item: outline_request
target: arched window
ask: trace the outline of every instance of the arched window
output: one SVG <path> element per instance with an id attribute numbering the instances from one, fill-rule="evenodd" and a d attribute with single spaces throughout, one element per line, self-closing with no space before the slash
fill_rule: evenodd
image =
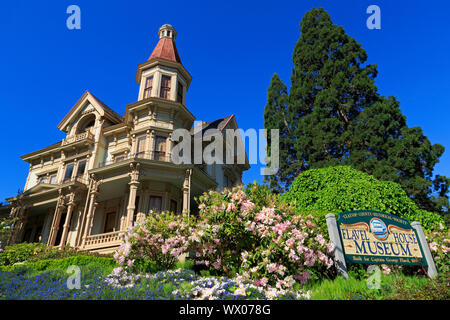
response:
<path id="1" fill-rule="evenodd" d="M 95 122 L 96 120 L 95 115 L 91 114 L 83 118 L 79 121 L 77 126 L 76 133 L 77 134 L 83 133 L 90 128 L 95 126 Z"/>

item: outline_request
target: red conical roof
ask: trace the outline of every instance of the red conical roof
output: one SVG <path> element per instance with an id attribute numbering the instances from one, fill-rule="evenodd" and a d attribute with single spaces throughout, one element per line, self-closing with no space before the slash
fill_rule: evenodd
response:
<path id="1" fill-rule="evenodd" d="M 174 62 L 181 63 L 181 62 L 175 43 L 174 39 L 176 35 L 175 30 L 169 25 L 165 25 L 160 28 L 160 34 L 160 38 L 158 43 L 152 53 L 149 59 L 150 60 L 155 58 L 159 58 Z M 170 36 L 167 36 L 167 33 L 161 33 L 161 32 L 166 30 L 171 31 Z"/>

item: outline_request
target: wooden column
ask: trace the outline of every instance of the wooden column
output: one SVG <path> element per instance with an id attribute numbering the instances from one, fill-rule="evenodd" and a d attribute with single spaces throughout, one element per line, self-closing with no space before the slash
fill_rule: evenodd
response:
<path id="1" fill-rule="evenodd" d="M 67 237 L 70 225 L 71 218 L 73 210 L 75 206 L 74 197 L 75 197 L 75 193 L 73 191 L 70 195 L 70 199 L 68 204 L 66 217 L 65 222 L 63 226 L 63 231 L 61 239 L 61 248 L 64 248 L 66 244 Z"/>
<path id="2" fill-rule="evenodd" d="M 92 187 L 90 191 L 89 198 L 89 205 L 85 222 L 85 226 L 83 234 L 82 242 L 82 246 L 84 246 L 86 239 L 90 234 L 92 230 L 94 218 L 95 211 L 96 207 L 98 204 L 96 201 L 99 191 L 98 191 L 100 183 L 99 181 L 93 179 L 92 183 Z"/>
<path id="3" fill-rule="evenodd" d="M 172 144 L 172 133 L 170 133 L 167 139 L 166 146 L 166 156 L 168 161 L 171 162 L 172 162 L 171 158 Z"/>
<path id="4" fill-rule="evenodd" d="M 64 195 L 63 195 L 61 190 L 60 189 L 58 199 L 54 213 L 51 226 L 50 233 L 48 238 L 47 245 L 51 246 L 54 245 L 54 241 L 56 240 L 57 231 L 58 231 L 61 214 L 64 204 Z"/>
<path id="5" fill-rule="evenodd" d="M 23 208 L 22 206 L 22 211 L 20 214 L 20 222 L 17 235 L 16 241 L 21 242 L 22 240 L 23 235 L 28 219 L 28 208 L 24 206 Z"/>
<path id="6" fill-rule="evenodd" d="M 14 224 L 13 231 L 9 243 L 10 245 L 14 244 L 19 241 L 20 241 L 20 236 L 21 232 L 24 227 L 24 218 L 25 206 L 19 204 L 18 203 L 16 208 L 11 210 L 11 216 L 18 219 Z"/>
<path id="7" fill-rule="evenodd" d="M 191 181 L 192 169 L 187 169 L 185 173 L 185 177 L 183 185 L 183 214 L 188 214 L 189 216 L 190 208 L 190 195 Z"/>
<path id="8" fill-rule="evenodd" d="M 127 210 L 127 217 L 126 228 L 128 228 L 132 225 L 133 221 L 133 217 L 135 209 L 135 204 L 137 192 L 140 183 L 139 180 L 139 163 L 135 164 L 130 164 L 131 171 L 130 173 L 129 194 Z"/>

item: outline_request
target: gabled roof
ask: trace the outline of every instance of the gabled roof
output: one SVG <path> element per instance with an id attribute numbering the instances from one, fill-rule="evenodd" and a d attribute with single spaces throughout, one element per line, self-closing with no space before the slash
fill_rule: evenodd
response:
<path id="1" fill-rule="evenodd" d="M 181 60 L 177 50 L 176 47 L 174 40 L 170 38 L 169 38 L 164 37 L 160 38 L 149 59 L 149 61 L 155 58 L 159 58 L 170 61 L 180 63 L 181 65 Z"/>
<path id="2" fill-rule="evenodd" d="M 110 108 L 99 99 L 87 90 L 82 96 L 76 103 L 69 112 L 59 124 L 57 128 L 63 131 L 66 131 L 67 126 L 70 122 L 70 121 L 80 110 L 88 102 L 93 106 L 100 115 L 105 117 L 112 121 L 115 124 L 122 122 L 123 118 L 118 114 Z"/>
<path id="3" fill-rule="evenodd" d="M 205 122 L 201 124 L 202 128 L 201 127 L 202 133 L 202 137 L 208 129 L 216 129 L 222 132 L 229 123 L 232 118 L 234 118 L 234 114 L 223 118 L 212 121 L 207 123 Z M 194 132 L 194 128 L 191 128 L 190 133 L 193 134 Z"/>

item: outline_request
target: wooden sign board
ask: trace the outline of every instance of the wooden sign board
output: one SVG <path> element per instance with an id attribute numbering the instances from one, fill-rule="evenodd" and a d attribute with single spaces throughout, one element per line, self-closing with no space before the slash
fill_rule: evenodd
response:
<path id="1" fill-rule="evenodd" d="M 366 210 L 339 213 L 337 222 L 340 238 L 346 261 L 354 263 L 381 264 L 427 265 L 419 239 L 416 232 L 408 221 L 397 216 L 382 212 Z"/>

